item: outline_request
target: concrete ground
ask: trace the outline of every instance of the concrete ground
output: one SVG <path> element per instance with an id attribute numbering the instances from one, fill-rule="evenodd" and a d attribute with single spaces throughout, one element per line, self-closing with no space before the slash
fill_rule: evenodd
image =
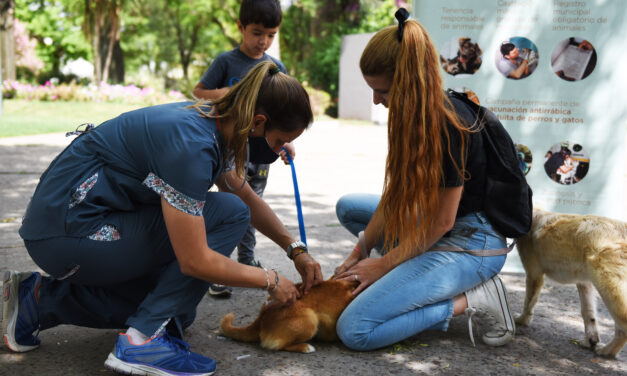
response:
<path id="1" fill-rule="evenodd" d="M 478 341 L 476 348 L 471 346 L 466 320 L 454 318 L 448 332 L 424 332 L 390 347 L 366 353 L 352 352 L 339 343 L 315 344 L 317 351 L 308 355 L 265 351 L 255 344 L 239 343 L 219 336 L 218 329 L 220 318 L 228 312 L 236 312 L 236 324 L 250 323 L 267 295 L 264 291 L 235 287 L 232 298 L 224 300 L 206 296 L 198 307 L 198 318 L 185 334 L 193 350 L 218 360 L 218 375 L 410 375 L 433 374 L 542 375 L 627 374 L 627 349 L 623 349 L 617 360 L 602 359 L 576 344 L 584 336 L 576 287 L 572 285 L 559 285 L 548 280 L 539 300 L 531 326 L 518 328 L 515 340 L 502 348 L 490 348 Z M 313 256 L 321 263 L 326 278 L 346 256 L 356 240 L 337 223 L 334 204 L 341 195 L 352 192 L 381 193 L 386 150 L 386 132 L 385 127 L 328 122 L 316 124 L 296 141 L 297 155 L 295 160 L 309 245 Z M 0 272 L 9 269 L 24 271 L 37 270 L 37 266 L 31 261 L 17 232 L 23 214 L 41 173 L 68 142 L 61 134 L 32 137 L 0 139 Z M 40 333 L 41 347 L 36 351 L 20 354 L 11 353 L 4 346 L 0 350 L 0 375 L 112 375 L 102 365 L 119 331 L 60 326 Z M 299 237 L 290 168 L 276 163 L 272 167 L 265 197 L 294 235 Z M 295 281 L 298 275 L 284 253 L 263 236 L 258 236 L 257 255 L 263 265 L 275 268 Z M 510 304 L 515 312 L 521 312 L 525 291 L 523 272 L 513 253 L 501 276 L 508 288 Z M 599 330 L 605 343 L 613 336 L 615 324 L 599 299 Z"/>

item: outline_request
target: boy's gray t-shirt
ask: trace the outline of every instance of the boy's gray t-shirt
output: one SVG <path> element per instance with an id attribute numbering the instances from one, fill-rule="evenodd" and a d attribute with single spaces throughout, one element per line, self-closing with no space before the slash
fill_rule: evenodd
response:
<path id="1" fill-rule="evenodd" d="M 251 58 L 242 52 L 238 46 L 232 50 L 219 54 L 204 74 L 200 81 L 205 88 L 211 90 L 226 87 L 231 87 L 242 79 L 254 66 L 263 61 L 268 60 L 272 60 L 280 69 L 283 73 L 287 73 L 285 67 L 282 62 L 265 53 L 262 58 L 258 59 Z"/>

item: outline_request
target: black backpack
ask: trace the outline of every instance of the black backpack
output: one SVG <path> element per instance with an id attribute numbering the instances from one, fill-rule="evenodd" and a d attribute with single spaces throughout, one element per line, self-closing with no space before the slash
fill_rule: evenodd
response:
<path id="1" fill-rule="evenodd" d="M 498 232 L 509 238 L 518 238 L 528 233 L 531 227 L 532 215 L 532 191 L 526 180 L 520 165 L 514 144 L 510 136 L 496 116 L 492 112 L 470 100 L 465 93 L 460 93 L 449 89 L 447 93 L 450 99 L 455 98 L 465 103 L 477 116 L 486 153 L 487 161 L 486 188 L 484 198 L 484 210 L 490 222 Z"/>

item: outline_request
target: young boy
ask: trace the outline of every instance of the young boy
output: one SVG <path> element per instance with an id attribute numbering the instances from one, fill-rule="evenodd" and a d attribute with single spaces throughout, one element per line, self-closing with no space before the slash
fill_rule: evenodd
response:
<path id="1" fill-rule="evenodd" d="M 279 29 L 282 19 L 282 11 L 278 0 L 244 0 L 240 6 L 238 28 L 242 34 L 242 43 L 233 50 L 219 54 L 204 74 L 194 89 L 193 94 L 196 98 L 213 99 L 219 98 L 227 92 L 229 88 L 238 82 L 257 64 L 266 60 L 271 60 L 280 68 L 283 73 L 287 73 L 285 68 L 281 61 L 270 56 L 265 52 L 271 45 Z M 244 264 L 261 267 L 260 263 L 254 257 L 254 248 L 256 243 L 254 226 L 249 226 L 238 246 L 238 261 Z M 269 169 L 269 164 L 254 164 L 249 162 L 247 166 L 248 183 L 256 194 L 262 197 L 267 181 Z M 230 297 L 232 291 L 230 287 L 216 284 L 212 284 L 208 293 L 214 296 Z M 293 158 L 295 153 L 292 143 L 287 143 L 285 147 Z M 283 160 L 287 163 L 285 155 Z"/>

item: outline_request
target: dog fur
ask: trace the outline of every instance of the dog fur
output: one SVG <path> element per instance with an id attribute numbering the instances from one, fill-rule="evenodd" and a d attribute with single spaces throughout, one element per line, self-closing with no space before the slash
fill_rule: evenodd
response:
<path id="1" fill-rule="evenodd" d="M 451 59 L 447 59 L 440 55 L 440 59 L 443 69 L 448 73 L 452 75 L 463 74 L 473 74 L 478 70 L 482 63 L 482 59 L 481 57 L 482 51 L 477 43 L 472 42 L 470 38 L 459 38 L 459 47 L 457 55 Z"/>
<path id="2" fill-rule="evenodd" d="M 583 317 L 586 337 L 584 346 L 592 348 L 598 355 L 614 358 L 621 350 L 627 341 L 627 223 L 593 215 L 563 214 L 534 209 L 531 231 L 517 241 L 517 248 L 526 273 L 526 295 L 522 314 L 516 317 L 516 324 L 527 325 L 531 322 L 533 308 L 537 301 L 544 279 L 544 275 L 560 283 L 576 283 L 581 301 L 581 313 Z M 596 304 L 593 286 L 597 289 L 611 315 L 615 321 L 615 336 L 609 344 L 601 347 L 596 321 Z"/>
<path id="3" fill-rule="evenodd" d="M 267 349 L 306 353 L 314 352 L 315 348 L 306 342 L 313 339 L 330 342 L 337 340 L 336 325 L 339 316 L 354 297 L 352 293 L 358 283 L 329 279 L 311 288 L 309 294 L 304 295 L 291 306 L 281 307 L 263 305 L 257 319 L 247 327 L 233 327 L 234 314 L 230 313 L 224 316 L 221 323 L 221 330 L 224 336 L 240 341 L 249 342 L 260 342 L 262 347 Z M 300 283 L 295 286 L 300 288 Z"/>

